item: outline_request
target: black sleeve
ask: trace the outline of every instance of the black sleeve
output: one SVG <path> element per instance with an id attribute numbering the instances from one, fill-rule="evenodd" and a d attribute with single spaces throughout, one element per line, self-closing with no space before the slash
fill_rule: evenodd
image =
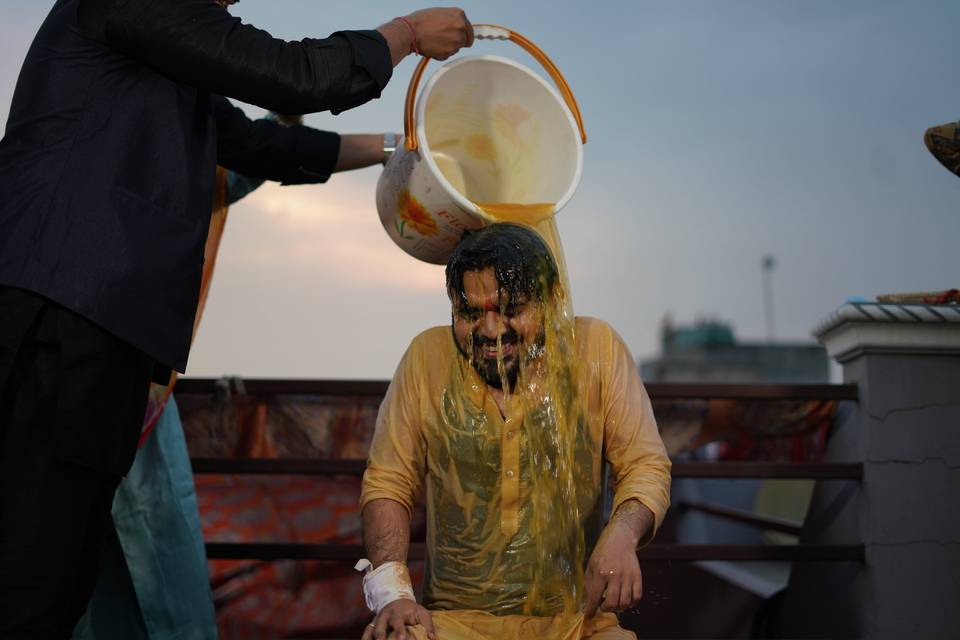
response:
<path id="1" fill-rule="evenodd" d="M 218 164 L 246 176 L 276 181 L 287 184 L 325 183 L 334 170 L 339 154 L 340 138 L 338 134 L 314 129 L 301 125 L 286 127 L 265 119 L 251 120 L 238 108 L 221 96 L 212 97 L 217 129 Z"/>
<path id="2" fill-rule="evenodd" d="M 301 41 L 283 41 L 232 16 L 213 0 L 81 0 L 79 17 L 81 28 L 85 34 L 115 49 L 140 60 L 177 81 L 241 100 L 280 113 L 307 113 L 330 110 L 335 113 L 357 106 L 379 96 L 392 74 L 391 56 L 386 41 L 377 31 L 340 31 L 325 39 L 305 39 Z"/>

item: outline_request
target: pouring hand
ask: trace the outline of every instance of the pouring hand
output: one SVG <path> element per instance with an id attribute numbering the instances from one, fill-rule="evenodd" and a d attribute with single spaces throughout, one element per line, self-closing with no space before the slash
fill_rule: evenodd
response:
<path id="1" fill-rule="evenodd" d="M 385 37 L 390 50 L 392 62 L 394 67 L 410 53 L 417 52 L 424 56 L 444 60 L 454 54 L 462 48 L 472 46 L 474 39 L 473 27 L 463 11 L 457 8 L 431 8 L 414 12 L 403 18 L 397 18 L 379 27 L 378 31 Z"/>
<path id="2" fill-rule="evenodd" d="M 453 55 L 462 48 L 472 46 L 474 39 L 474 33 L 473 28 L 464 11 L 458 8 L 431 8 L 414 12 L 405 17 L 412 27 L 417 39 L 417 48 L 422 55 L 440 60 L 444 60 Z"/>

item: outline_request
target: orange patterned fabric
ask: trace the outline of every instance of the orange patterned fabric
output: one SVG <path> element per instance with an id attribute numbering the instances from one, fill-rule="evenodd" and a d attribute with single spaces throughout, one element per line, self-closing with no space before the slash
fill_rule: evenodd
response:
<path id="1" fill-rule="evenodd" d="M 346 636 L 367 622 L 372 615 L 364 605 L 359 576 L 350 563 L 339 563 L 286 561 L 214 560 L 209 563 L 221 638 L 250 640 L 310 635 L 325 631 L 341 630 Z M 350 478 L 217 476 L 197 477 L 197 488 L 205 538 L 209 541 L 242 542 L 287 542 L 359 544 L 360 524 L 357 506 L 360 479 Z M 416 583 L 422 582 L 422 563 L 411 563 L 411 574 Z"/>
<path id="2" fill-rule="evenodd" d="M 225 395 L 221 400 L 178 393 L 181 416 L 193 457 L 357 459 L 366 455 L 380 399 L 367 397 L 285 396 L 278 398 L 258 398 L 241 394 Z M 213 560 L 209 563 L 221 639 L 254 640 L 342 633 L 343 637 L 358 637 L 371 616 L 363 601 L 360 578 L 349 563 L 286 561 Z M 205 540 L 212 542 L 257 542 L 360 543 L 359 478 L 344 476 L 335 477 L 198 475 L 195 479 Z M 411 563 L 411 574 L 416 583 L 422 582 L 422 563 Z M 423 537 L 422 515 L 414 523 L 413 536 Z"/>
<path id="3" fill-rule="evenodd" d="M 198 306 L 193 327 L 193 337 L 195 337 L 202 316 L 213 275 L 217 254 L 228 214 L 227 197 L 227 170 L 218 166 L 216 172 L 215 195 L 209 230 L 204 251 L 204 262 Z M 153 383 L 150 387 L 147 406 L 138 447 L 143 445 L 163 411 L 176 383 L 177 373 L 173 371 L 166 386 Z"/>
<path id="4" fill-rule="evenodd" d="M 226 393 L 219 400 L 207 395 L 180 394 L 177 398 L 192 456 L 197 457 L 260 457 L 334 459 L 363 459 L 367 454 L 380 400 L 375 397 L 293 395 L 262 397 Z M 290 637 L 359 637 L 371 615 L 363 603 L 360 577 L 349 564 L 293 561 L 269 562 L 231 560 L 209 562 L 222 640 L 254 640 Z M 198 475 L 195 480 L 206 541 L 263 542 L 360 543 L 359 479 L 354 477 L 242 476 Z M 727 459 L 814 461 L 821 456 L 826 434 L 834 420 L 838 403 L 811 401 L 654 401 L 660 431 L 674 454 L 711 442 L 724 442 L 722 456 Z M 422 510 L 417 512 L 411 540 L 423 541 L 425 526 Z M 423 563 L 410 564 L 415 586 L 422 584 Z"/>

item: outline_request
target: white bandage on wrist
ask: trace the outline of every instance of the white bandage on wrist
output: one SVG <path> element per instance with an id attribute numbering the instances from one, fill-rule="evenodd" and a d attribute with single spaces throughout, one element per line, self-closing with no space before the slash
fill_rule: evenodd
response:
<path id="1" fill-rule="evenodd" d="M 377 614 L 388 604 L 399 599 L 415 600 L 412 583 L 407 566 L 403 563 L 395 561 L 387 562 L 371 570 L 372 564 L 366 559 L 361 559 L 355 566 L 356 571 L 366 571 L 363 580 L 363 590 L 366 604 L 370 610 Z"/>

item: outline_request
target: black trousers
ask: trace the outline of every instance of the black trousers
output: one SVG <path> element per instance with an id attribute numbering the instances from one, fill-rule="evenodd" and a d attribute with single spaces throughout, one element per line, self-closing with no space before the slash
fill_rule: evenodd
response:
<path id="1" fill-rule="evenodd" d="M 111 526 L 110 511 L 117 485 L 132 463 L 142 423 L 153 362 L 151 358 L 78 315 L 46 299 L 23 290 L 0 286 L 0 635 L 1 639 L 69 638 L 75 624 L 85 610 L 96 581 L 99 545 Z"/>

